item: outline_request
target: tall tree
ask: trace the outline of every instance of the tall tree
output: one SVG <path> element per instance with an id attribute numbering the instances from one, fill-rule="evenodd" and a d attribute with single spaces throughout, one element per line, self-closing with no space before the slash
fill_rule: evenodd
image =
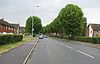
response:
<path id="1" fill-rule="evenodd" d="M 65 8 L 63 8 L 60 12 L 58 16 L 61 22 L 62 21 L 63 22 L 63 26 L 66 34 L 69 35 L 74 36 L 78 36 L 82 35 L 84 27 L 84 23 L 85 23 L 83 20 L 83 13 L 81 9 L 81 7 L 80 9 L 77 5 L 71 4 L 67 4 L 69 5 L 65 6 Z"/>
<path id="2" fill-rule="evenodd" d="M 47 34 L 47 30 L 45 26 L 43 28 L 42 26 L 41 33 L 43 34 Z"/>
<path id="3" fill-rule="evenodd" d="M 60 33 L 61 34 L 63 31 L 63 27 L 62 29 L 63 24 L 62 26 L 61 21 L 60 22 L 58 16 L 57 19 L 56 17 L 52 23 L 53 23 L 54 34 L 55 32 L 57 36 L 58 33 L 61 37 Z"/>
<path id="4" fill-rule="evenodd" d="M 86 20 L 87 22 L 87 18 L 85 17 L 83 17 L 83 27 L 84 25 L 82 36 L 85 36 L 86 34 L 87 24 Z"/>
<path id="5" fill-rule="evenodd" d="M 25 31 L 26 33 L 31 34 L 32 33 L 32 23 L 33 23 L 33 29 L 34 29 L 33 33 L 38 34 L 41 30 L 42 29 L 41 19 L 39 17 L 36 16 L 31 16 L 27 19 L 27 21 L 26 21 L 26 27 L 25 27 Z M 32 19 L 33 19 L 33 20 Z M 33 22 L 32 22 L 33 21 Z"/>
<path id="6" fill-rule="evenodd" d="M 27 18 L 29 19 L 26 20 L 25 32 L 28 34 L 31 34 L 32 32 L 32 17 L 31 16 Z"/>

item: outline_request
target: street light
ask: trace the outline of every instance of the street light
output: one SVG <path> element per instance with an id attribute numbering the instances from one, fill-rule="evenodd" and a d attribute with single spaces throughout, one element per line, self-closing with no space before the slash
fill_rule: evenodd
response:
<path id="1" fill-rule="evenodd" d="M 34 22 L 33 17 L 32 15 L 32 37 L 33 35 L 33 30 L 34 32 L 33 25 L 33 20 Z M 32 6 L 35 7 L 40 7 L 38 6 Z"/>

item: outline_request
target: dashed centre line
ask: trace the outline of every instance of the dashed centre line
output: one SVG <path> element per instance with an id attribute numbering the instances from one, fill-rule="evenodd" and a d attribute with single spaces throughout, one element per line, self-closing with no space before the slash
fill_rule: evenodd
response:
<path id="1" fill-rule="evenodd" d="M 95 58 L 95 57 L 83 52 L 79 50 L 75 50 L 78 52 L 85 55 L 86 56 L 90 57 L 91 58 Z M 62 43 L 57 43 L 64 46 L 70 49 L 74 49 L 73 48 L 69 46 Z"/>
<path id="2" fill-rule="evenodd" d="M 96 58 L 92 56 L 79 50 L 75 50 L 78 52 L 87 56 L 91 58 Z"/>
<path id="3" fill-rule="evenodd" d="M 71 49 L 73 49 L 73 48 L 67 45 L 64 46 Z"/>
<path id="4" fill-rule="evenodd" d="M 73 49 L 73 48 L 69 46 L 62 43 L 57 43 L 59 44 L 71 49 Z"/>

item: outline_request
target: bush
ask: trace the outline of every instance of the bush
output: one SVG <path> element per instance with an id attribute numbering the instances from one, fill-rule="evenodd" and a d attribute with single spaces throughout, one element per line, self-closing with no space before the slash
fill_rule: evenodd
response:
<path id="1" fill-rule="evenodd" d="M 37 36 L 35 35 L 37 34 L 33 34 L 33 37 Z"/>
<path id="2" fill-rule="evenodd" d="M 81 36 L 77 36 L 75 37 L 67 37 L 67 39 L 79 41 L 86 42 L 88 42 L 96 44 L 100 44 L 100 37 L 87 37 Z"/>
<path id="3" fill-rule="evenodd" d="M 88 42 L 96 44 L 100 44 L 100 37 L 92 37 L 80 36 L 71 37 L 65 36 L 60 37 L 62 36 L 52 36 L 50 37 L 54 37 L 66 39 L 79 41 L 84 42 Z"/>
<path id="4" fill-rule="evenodd" d="M 0 45 L 2 45 L 12 43 L 18 42 L 22 40 L 23 38 L 23 36 L 21 35 L 0 35 Z"/>

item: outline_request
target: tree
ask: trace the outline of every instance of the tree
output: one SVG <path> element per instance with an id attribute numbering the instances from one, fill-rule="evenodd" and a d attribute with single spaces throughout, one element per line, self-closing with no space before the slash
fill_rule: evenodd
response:
<path id="1" fill-rule="evenodd" d="M 26 20 L 26 24 L 25 31 L 26 33 L 31 34 L 32 32 L 32 17 L 31 16 Z"/>
<path id="2" fill-rule="evenodd" d="M 76 5 L 72 4 L 67 4 L 69 5 L 65 6 L 65 8 L 61 9 L 61 10 L 58 15 L 50 24 L 45 27 L 46 32 L 45 30 L 45 32 L 50 33 L 56 33 L 56 36 L 58 33 L 61 37 L 65 35 L 70 36 L 84 36 L 85 34 L 87 23 L 86 22 L 86 18 L 82 15 L 84 15 L 81 9 L 81 8 Z"/>
<path id="3" fill-rule="evenodd" d="M 33 25 L 34 33 L 37 34 L 41 31 L 42 27 L 41 20 L 39 17 L 33 16 Z"/>
<path id="4" fill-rule="evenodd" d="M 66 34 L 69 35 L 74 36 L 78 36 L 82 35 L 84 27 L 84 23 L 85 23 L 83 20 L 84 16 L 83 18 L 83 13 L 81 9 L 81 7 L 80 9 L 77 5 L 69 4 L 66 6 L 65 5 L 65 9 L 64 7 L 60 12 L 58 16 L 60 20 L 60 22 L 61 20 Z"/>
<path id="5" fill-rule="evenodd" d="M 33 32 L 34 34 L 38 34 L 41 30 L 42 28 L 41 19 L 39 17 L 35 16 L 31 16 L 27 19 L 26 23 L 25 32 L 29 34 L 33 33 L 32 32 L 32 17 L 33 19 L 33 27 L 34 31 Z"/>
<path id="6" fill-rule="evenodd" d="M 41 33 L 43 34 L 47 34 L 47 31 L 45 25 L 43 28 L 42 26 Z"/>
<path id="7" fill-rule="evenodd" d="M 87 24 L 86 20 L 87 22 L 87 18 L 85 17 L 83 17 L 83 27 L 84 25 L 82 36 L 85 36 L 86 34 Z"/>
<path id="8" fill-rule="evenodd" d="M 54 34 L 55 32 L 57 36 L 58 33 L 61 37 L 61 34 L 63 34 L 63 30 L 62 26 L 64 25 L 61 24 L 61 20 L 60 22 L 58 16 L 57 19 L 56 17 L 52 23 L 54 24 L 52 24 L 53 26 Z"/>

